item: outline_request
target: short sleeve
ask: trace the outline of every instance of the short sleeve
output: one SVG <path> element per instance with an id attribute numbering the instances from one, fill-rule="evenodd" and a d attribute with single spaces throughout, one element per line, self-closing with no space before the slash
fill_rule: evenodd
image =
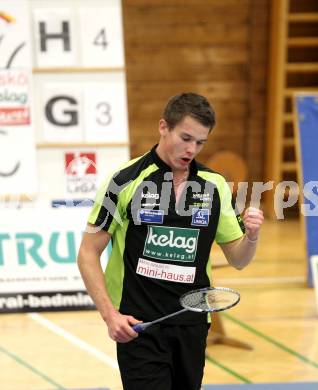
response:
<path id="1" fill-rule="evenodd" d="M 244 232 L 244 228 L 241 220 L 240 215 L 237 216 L 234 209 L 232 205 L 232 195 L 229 187 L 224 178 L 222 176 L 222 179 L 219 183 L 218 187 L 220 198 L 220 213 L 218 225 L 215 238 L 217 243 L 221 244 L 236 240 L 242 237 Z"/>
<path id="2" fill-rule="evenodd" d="M 98 226 L 102 229 L 106 231 L 110 234 L 113 234 L 119 224 L 122 225 L 124 217 L 124 210 L 121 209 L 119 198 L 119 188 L 116 183 L 113 175 L 104 181 L 101 185 L 97 192 L 92 210 L 87 221 L 91 224 Z"/>

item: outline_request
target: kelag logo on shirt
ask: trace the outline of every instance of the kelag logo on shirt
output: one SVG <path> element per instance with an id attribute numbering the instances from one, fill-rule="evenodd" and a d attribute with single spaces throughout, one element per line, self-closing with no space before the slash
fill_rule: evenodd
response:
<path id="1" fill-rule="evenodd" d="M 186 262 L 193 262 L 196 256 L 198 236 L 199 236 L 199 229 L 155 226 L 148 226 L 148 232 L 144 248 L 143 254 L 148 257 L 160 260 L 166 260 Z"/>

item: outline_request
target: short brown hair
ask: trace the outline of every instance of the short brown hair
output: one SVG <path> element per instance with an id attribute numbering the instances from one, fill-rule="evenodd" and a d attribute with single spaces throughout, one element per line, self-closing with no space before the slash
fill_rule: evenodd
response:
<path id="1" fill-rule="evenodd" d="M 164 110 L 163 117 L 167 123 L 170 129 L 173 129 L 185 116 L 189 116 L 201 123 L 203 125 L 210 128 L 210 132 L 215 125 L 215 113 L 212 107 L 209 102 L 204 96 L 195 93 L 189 92 L 191 93 L 184 93 L 171 97 L 168 102 Z"/>

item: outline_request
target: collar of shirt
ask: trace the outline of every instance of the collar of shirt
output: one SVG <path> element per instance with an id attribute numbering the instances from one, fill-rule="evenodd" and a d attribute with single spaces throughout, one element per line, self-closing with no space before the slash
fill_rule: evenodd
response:
<path id="1" fill-rule="evenodd" d="M 150 152 L 153 160 L 156 165 L 165 172 L 171 172 L 171 167 L 162 160 L 158 155 L 156 151 L 158 144 L 154 145 Z M 193 159 L 190 164 L 189 171 L 189 177 L 192 176 L 192 177 L 197 175 L 198 169 L 197 164 L 195 159 Z"/>

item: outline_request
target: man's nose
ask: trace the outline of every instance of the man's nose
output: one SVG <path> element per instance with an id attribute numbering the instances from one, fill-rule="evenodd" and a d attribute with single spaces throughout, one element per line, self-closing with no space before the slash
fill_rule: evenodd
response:
<path id="1" fill-rule="evenodd" d="M 193 142 L 189 142 L 187 145 L 187 153 L 192 155 L 196 153 L 197 147 L 197 145 L 195 141 L 191 141 Z"/>

